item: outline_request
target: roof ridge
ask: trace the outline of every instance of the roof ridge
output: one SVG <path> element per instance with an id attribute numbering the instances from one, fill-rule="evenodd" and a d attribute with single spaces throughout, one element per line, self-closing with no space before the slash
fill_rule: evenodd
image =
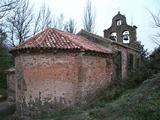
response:
<path id="1" fill-rule="evenodd" d="M 113 42 L 109 39 L 104 37 L 97 34 L 92 33 L 87 31 L 83 29 L 82 29 L 76 34 L 79 36 L 81 36 L 80 32 L 81 34 L 81 32 L 89 34 L 94 36 L 92 37 L 97 37 L 101 39 L 102 40 L 103 38 L 103 41 L 107 41 L 106 40 L 110 42 Z"/>
<path id="2" fill-rule="evenodd" d="M 47 39 L 45 38 L 48 38 L 49 33 L 50 29 L 48 28 L 47 27 L 44 31 L 44 35 L 41 41 L 41 43 L 39 43 L 39 45 L 42 44 L 47 47 L 49 47 L 48 44 L 48 42 L 52 43 Z M 41 35 L 42 35 L 42 34 L 41 33 Z"/>
<path id="3" fill-rule="evenodd" d="M 102 46 L 104 49 L 104 46 L 101 45 L 91 41 L 84 37 L 79 35 L 79 37 L 83 38 L 84 39 L 88 42 L 91 42 L 100 49 L 102 50 Z M 107 48 L 105 46 L 105 49 L 109 49 Z"/>

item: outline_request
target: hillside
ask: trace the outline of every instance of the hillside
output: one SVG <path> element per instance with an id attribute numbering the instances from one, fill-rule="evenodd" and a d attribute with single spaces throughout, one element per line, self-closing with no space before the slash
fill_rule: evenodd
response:
<path id="1" fill-rule="evenodd" d="M 159 120 L 160 116 L 160 73 L 155 75 L 152 78 L 145 81 L 137 88 L 133 89 L 128 89 L 127 91 L 123 92 L 122 91 L 124 90 L 119 90 L 119 92 L 115 91 L 115 88 L 105 92 L 103 94 L 94 104 L 87 106 L 86 106 L 79 108 L 65 110 L 61 112 L 54 114 L 52 118 L 45 118 L 40 120 Z"/>

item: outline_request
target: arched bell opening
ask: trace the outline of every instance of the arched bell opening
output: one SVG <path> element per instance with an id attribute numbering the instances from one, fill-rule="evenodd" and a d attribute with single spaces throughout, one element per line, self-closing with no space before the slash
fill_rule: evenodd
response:
<path id="1" fill-rule="evenodd" d="M 123 43 L 127 44 L 131 42 L 130 41 L 129 31 L 124 31 L 123 34 Z"/>
<path id="2" fill-rule="evenodd" d="M 117 33 L 116 32 L 112 32 L 110 35 L 110 39 L 114 41 L 117 41 Z"/>

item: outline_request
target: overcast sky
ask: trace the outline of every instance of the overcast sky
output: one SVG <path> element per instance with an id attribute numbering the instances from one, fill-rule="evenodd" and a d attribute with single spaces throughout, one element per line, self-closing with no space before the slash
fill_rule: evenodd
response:
<path id="1" fill-rule="evenodd" d="M 156 45 L 151 39 L 152 37 L 155 33 L 155 28 L 153 28 L 153 21 L 151 16 L 147 9 L 151 10 L 152 12 L 156 14 L 158 13 L 158 9 L 160 9 L 160 0 L 91 0 L 94 7 L 95 7 L 96 13 L 96 34 L 103 36 L 103 30 L 109 28 L 111 25 L 112 19 L 118 12 L 119 11 L 124 15 L 126 16 L 128 25 L 129 24 L 130 26 L 132 23 L 138 27 L 137 32 L 137 36 L 139 42 L 140 40 L 149 51 L 155 49 Z M 53 13 L 58 16 L 59 14 L 63 13 L 66 20 L 70 18 L 72 18 L 76 20 L 78 28 L 77 27 L 77 32 L 81 30 L 83 27 L 82 21 L 85 5 L 87 0 L 30 0 L 33 5 L 34 9 L 37 10 L 43 4 L 45 4 L 49 6 L 52 12 Z"/>

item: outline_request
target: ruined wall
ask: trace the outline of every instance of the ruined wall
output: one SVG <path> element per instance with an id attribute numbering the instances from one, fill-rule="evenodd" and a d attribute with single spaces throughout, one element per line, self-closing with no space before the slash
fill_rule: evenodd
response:
<path id="1" fill-rule="evenodd" d="M 17 80 L 16 95 L 17 111 L 23 116 L 29 116 L 33 117 L 39 115 L 47 115 L 65 107 L 71 106 L 76 104 L 83 103 L 81 100 L 87 100 L 88 95 L 93 97 L 92 95 L 97 93 L 108 85 L 110 81 L 112 69 L 111 64 L 111 59 L 109 58 L 107 59 L 102 57 L 92 56 L 88 56 L 76 53 L 59 53 L 55 54 L 49 53 L 41 54 L 24 54 L 20 55 L 15 58 L 16 71 L 15 72 Z"/>
<path id="2" fill-rule="evenodd" d="M 130 54 L 133 55 L 133 66 L 132 70 L 134 70 L 138 65 L 137 61 L 140 57 L 139 52 L 137 50 L 131 49 L 127 47 L 122 46 L 115 43 L 115 44 L 112 45 L 112 48 L 114 52 L 113 58 L 113 79 L 115 80 L 119 79 L 116 73 L 116 65 L 118 62 L 121 66 L 121 71 L 119 71 L 122 80 L 124 80 L 128 78 L 129 71 L 130 73 L 131 71 L 129 69 L 129 63 L 128 65 L 129 60 L 129 56 Z M 114 61 L 114 58 L 118 57 L 117 56 L 118 51 L 120 54 L 121 52 L 121 60 L 116 61 L 116 58 Z"/>

